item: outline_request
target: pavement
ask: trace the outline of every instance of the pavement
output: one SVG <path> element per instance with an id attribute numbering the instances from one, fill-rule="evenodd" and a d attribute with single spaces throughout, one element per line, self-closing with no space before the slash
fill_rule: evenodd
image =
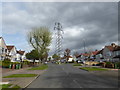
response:
<path id="1" fill-rule="evenodd" d="M 97 73 L 96 72 L 88 72 L 89 71 L 82 70 L 73 66 L 72 64 L 62 64 L 60 65 L 48 63 L 50 64 L 48 64 L 49 66 L 48 70 L 41 75 L 36 79 L 29 85 L 28 86 L 25 90 L 29 89 L 30 88 L 118 88 L 118 78 L 116 74 L 112 74 L 116 72 L 112 71 L 112 72 L 110 71 L 103 72 L 101 71 L 102 72 L 97 72 L 98 73 L 100 73 L 100 75 L 95 74 Z"/>
<path id="2" fill-rule="evenodd" d="M 40 75 L 43 73 L 45 73 L 43 72 L 47 70 L 27 70 L 32 67 L 28 67 L 26 68 L 16 70 L 14 69 L 15 70 L 9 69 L 11 70 L 7 69 L 2 69 L 2 77 L 5 76 L 7 76 L 13 74 L 39 74 L 35 77 L 28 77 L 20 78 L 22 77 L 18 78 L 2 78 L 2 81 L 3 83 L 8 82 L 11 84 L 13 84 L 13 86 L 16 85 L 20 86 L 21 88 L 25 88 L 27 86 L 33 81 Z M 11 85 L 11 87 L 12 87 L 12 86 Z"/>

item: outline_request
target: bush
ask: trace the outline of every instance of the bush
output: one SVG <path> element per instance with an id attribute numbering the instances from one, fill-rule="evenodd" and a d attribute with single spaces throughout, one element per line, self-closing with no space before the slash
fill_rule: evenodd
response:
<path id="1" fill-rule="evenodd" d="M 11 60 L 7 58 L 6 59 L 5 58 L 3 62 L 2 60 L 2 67 L 5 68 L 9 68 L 9 66 L 11 62 Z"/>
<path id="2" fill-rule="evenodd" d="M 105 65 L 106 68 L 113 68 L 113 63 L 111 62 L 106 62 Z"/>
<path id="3" fill-rule="evenodd" d="M 115 64 L 116 66 L 114 67 L 120 69 L 120 62 L 116 62 Z"/>
<path id="4" fill-rule="evenodd" d="M 10 62 L 12 61 L 8 58 L 6 58 L 5 57 L 4 62 Z"/>
<path id="5" fill-rule="evenodd" d="M 0 66 L 2 66 L 2 61 L 0 61 Z"/>
<path id="6" fill-rule="evenodd" d="M 30 62 L 26 60 L 25 61 L 24 59 L 23 64 L 28 65 L 30 64 Z"/>
<path id="7" fill-rule="evenodd" d="M 9 68 L 10 62 L 2 62 L 2 67 L 5 68 Z"/>

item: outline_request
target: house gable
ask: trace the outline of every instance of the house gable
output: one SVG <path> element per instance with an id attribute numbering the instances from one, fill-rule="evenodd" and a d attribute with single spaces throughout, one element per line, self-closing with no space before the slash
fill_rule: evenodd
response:
<path id="1" fill-rule="evenodd" d="M 9 55 L 14 55 L 18 52 L 17 51 L 15 46 L 11 45 L 12 46 L 7 46 L 9 53 Z"/>
<path id="2" fill-rule="evenodd" d="M 1 36 L 0 38 L 0 47 L 5 48 L 3 49 L 7 49 L 6 44 L 3 38 Z"/>

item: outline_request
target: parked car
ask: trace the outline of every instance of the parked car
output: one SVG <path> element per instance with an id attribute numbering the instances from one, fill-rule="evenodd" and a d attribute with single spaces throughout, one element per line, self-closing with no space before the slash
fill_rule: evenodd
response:
<path id="1" fill-rule="evenodd" d="M 47 62 L 47 61 L 43 63 L 45 64 L 49 63 Z"/>
<path id="2" fill-rule="evenodd" d="M 64 59 L 60 60 L 61 63 L 65 63 L 66 61 L 66 59 Z"/>

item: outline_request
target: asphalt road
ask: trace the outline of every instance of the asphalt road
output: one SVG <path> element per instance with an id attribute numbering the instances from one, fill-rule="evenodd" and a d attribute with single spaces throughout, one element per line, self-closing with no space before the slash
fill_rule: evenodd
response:
<path id="1" fill-rule="evenodd" d="M 48 70 L 43 74 L 40 76 L 30 84 L 27 88 L 117 88 L 118 86 L 118 81 L 114 79 L 110 78 L 112 79 L 108 78 L 100 77 L 89 72 L 73 67 L 72 64 L 63 64 L 61 65 L 51 64 L 52 63 L 48 64 L 49 66 Z"/>

